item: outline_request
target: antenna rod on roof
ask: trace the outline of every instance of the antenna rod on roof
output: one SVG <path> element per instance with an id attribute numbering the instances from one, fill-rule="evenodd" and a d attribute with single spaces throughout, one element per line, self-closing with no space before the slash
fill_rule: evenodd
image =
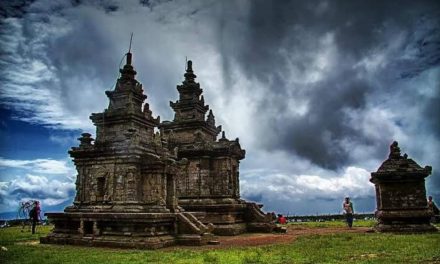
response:
<path id="1" fill-rule="evenodd" d="M 133 36 L 133 31 L 131 34 L 130 40 L 129 49 L 128 53 L 132 52 L 131 51 L 132 40 Z"/>
<path id="2" fill-rule="evenodd" d="M 132 31 L 130 39 L 129 49 L 126 55 L 126 63 L 127 65 L 131 65 L 132 61 L 131 47 L 132 43 L 133 33 Z"/>
<path id="3" fill-rule="evenodd" d="M 187 56 L 185 56 L 185 72 L 187 69 L 187 65 L 188 59 L 187 61 Z"/>

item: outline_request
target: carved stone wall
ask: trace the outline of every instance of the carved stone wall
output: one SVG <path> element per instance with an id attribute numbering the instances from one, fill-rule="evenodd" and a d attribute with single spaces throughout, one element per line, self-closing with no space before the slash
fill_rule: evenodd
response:
<path id="1" fill-rule="evenodd" d="M 188 164 L 181 165 L 176 176 L 177 193 L 177 197 L 210 198 L 239 197 L 239 193 L 238 164 L 237 160 L 227 157 L 220 158 L 209 158 L 189 160 Z"/>
<path id="2" fill-rule="evenodd" d="M 425 181 L 420 181 L 418 182 L 411 182 L 393 183 L 385 184 L 378 186 L 378 190 L 381 195 L 379 207 L 381 208 L 390 210 L 393 209 L 411 209 L 425 207 L 427 206 L 426 199 Z M 413 190 L 412 192 L 408 192 L 408 190 Z"/>

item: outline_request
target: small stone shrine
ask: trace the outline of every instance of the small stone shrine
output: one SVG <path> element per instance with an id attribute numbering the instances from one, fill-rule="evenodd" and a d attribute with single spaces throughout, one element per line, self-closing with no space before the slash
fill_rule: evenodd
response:
<path id="1" fill-rule="evenodd" d="M 136 72 L 132 66 L 132 55 L 129 51 L 126 55 L 126 64 L 120 71 L 121 75 L 117 82 L 114 90 L 105 92 L 110 101 L 108 107 L 103 113 L 94 113 L 90 117 L 96 127 L 96 141 L 87 133 L 82 134 L 79 147 L 73 147 L 69 152 L 77 169 L 76 196 L 73 205 L 65 209 L 63 213 L 46 213 L 47 217 L 55 226 L 53 231 L 47 236 L 41 238 L 41 243 L 71 244 L 144 248 L 157 248 L 177 244 L 202 245 L 212 238 L 212 225 L 205 225 L 193 214 L 185 212 L 178 207 L 175 187 L 178 170 L 188 163 L 184 160 L 177 162 L 175 153 L 168 149 L 166 141 L 158 134 L 154 135 L 154 129 L 159 123 L 159 117 L 154 119 L 148 104 L 143 102 L 147 97 L 143 92 L 142 86 L 135 78 Z"/>
<path id="2" fill-rule="evenodd" d="M 370 181 L 375 184 L 377 207 L 376 216 L 379 223 L 375 226 L 375 230 L 381 232 L 427 232 L 438 231 L 435 227 L 430 224 L 431 213 L 428 209 L 427 205 L 425 185 L 425 178 L 431 174 L 432 169 L 429 165 L 424 168 L 420 167 L 414 160 L 408 158 L 405 153 L 402 157 L 397 143 L 395 140 L 390 147 L 389 159 L 385 160 L 376 172 L 371 173 L 371 177 Z"/>
<path id="3" fill-rule="evenodd" d="M 276 226 L 272 221 L 271 216 L 264 214 L 260 209 L 261 205 L 240 200 L 239 179 L 239 161 L 245 158 L 245 151 L 241 147 L 238 139 L 228 141 L 223 130 L 221 138 L 217 141 L 217 137 L 221 130 L 221 126 L 216 126 L 214 114 L 205 103 L 199 83 L 195 82 L 196 77 L 192 68 L 192 62 L 188 61 L 183 83 L 177 86 L 179 94 L 179 100 L 169 103 L 175 113 L 173 121 L 165 121 L 160 124 L 161 135 L 166 138 L 170 148 L 177 150 L 178 159 L 187 159 L 188 163 L 179 164 L 176 177 L 176 194 L 179 200 L 179 204 L 187 211 L 204 213 L 199 218 L 204 224 L 213 223 L 215 227 L 214 233 L 221 235 L 236 235 L 247 231 L 266 232 L 272 232 Z"/>

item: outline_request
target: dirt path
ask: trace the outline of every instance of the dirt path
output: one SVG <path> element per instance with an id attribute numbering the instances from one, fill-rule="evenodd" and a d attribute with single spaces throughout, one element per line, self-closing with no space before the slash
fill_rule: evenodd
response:
<path id="1" fill-rule="evenodd" d="M 280 244 L 289 243 L 301 236 L 333 234 L 342 233 L 365 233 L 372 228 L 360 227 L 350 229 L 343 227 L 308 228 L 291 226 L 288 226 L 288 230 L 286 234 L 272 233 L 249 233 L 236 236 L 217 236 L 215 239 L 221 243 L 218 245 L 209 245 L 198 247 L 194 247 L 180 246 L 162 249 L 165 250 L 171 250 L 176 248 L 201 249 L 201 250 L 208 249 L 223 249 L 235 247 L 260 246 L 263 245 Z"/>

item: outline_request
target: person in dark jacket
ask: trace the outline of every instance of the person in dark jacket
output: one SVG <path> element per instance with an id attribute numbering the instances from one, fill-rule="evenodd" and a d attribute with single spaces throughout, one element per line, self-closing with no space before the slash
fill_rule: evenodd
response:
<path id="1" fill-rule="evenodd" d="M 29 214 L 30 220 L 31 220 L 32 228 L 32 234 L 36 234 L 35 233 L 36 226 L 40 218 L 40 213 L 41 209 L 38 201 L 36 201 L 34 202 L 34 206 L 31 210 Z"/>

